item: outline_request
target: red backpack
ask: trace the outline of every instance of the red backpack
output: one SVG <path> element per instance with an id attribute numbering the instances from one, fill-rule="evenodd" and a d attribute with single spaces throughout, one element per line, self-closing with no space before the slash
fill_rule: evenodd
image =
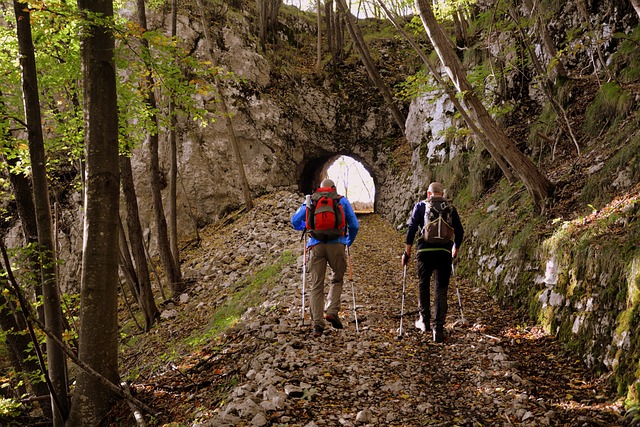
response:
<path id="1" fill-rule="evenodd" d="M 338 195 L 333 187 L 324 187 L 316 190 L 311 197 L 312 201 L 311 206 L 307 208 L 306 215 L 306 227 L 310 232 L 311 236 L 325 243 L 340 237 L 346 235 L 346 221 L 344 211 L 340 201 L 343 196 Z"/>

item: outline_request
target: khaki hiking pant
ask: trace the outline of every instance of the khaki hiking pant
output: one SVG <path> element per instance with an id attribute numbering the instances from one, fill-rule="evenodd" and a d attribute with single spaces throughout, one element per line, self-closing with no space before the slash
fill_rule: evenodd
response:
<path id="1" fill-rule="evenodd" d="M 344 276 L 347 266 L 347 260 L 344 244 L 334 243 L 328 244 L 320 243 L 313 246 L 311 250 L 310 263 L 310 309 L 313 325 L 324 327 L 325 323 L 323 311 L 329 314 L 337 316 L 340 309 L 342 288 L 343 288 Z M 329 265 L 332 271 L 329 290 L 326 302 L 324 300 L 324 286 L 327 264 Z"/>

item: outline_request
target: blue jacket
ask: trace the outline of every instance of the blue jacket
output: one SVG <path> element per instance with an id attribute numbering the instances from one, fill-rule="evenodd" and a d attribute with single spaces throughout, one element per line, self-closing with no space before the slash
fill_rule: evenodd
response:
<path id="1" fill-rule="evenodd" d="M 343 208 L 347 225 L 347 235 L 327 242 L 327 244 L 339 243 L 351 246 L 355 239 L 359 229 L 359 223 L 351 205 L 346 197 L 340 197 L 340 203 Z M 306 226 L 306 205 L 303 203 L 301 207 L 295 212 L 291 218 L 291 222 L 294 229 L 300 231 L 305 230 Z M 311 236 L 307 244 L 307 248 L 323 242 Z"/>

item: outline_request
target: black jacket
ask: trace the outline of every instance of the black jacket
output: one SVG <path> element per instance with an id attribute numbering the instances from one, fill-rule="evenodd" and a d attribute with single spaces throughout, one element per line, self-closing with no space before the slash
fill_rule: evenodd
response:
<path id="1" fill-rule="evenodd" d="M 417 250 L 426 249 L 434 249 L 441 248 L 447 250 L 451 250 L 455 241 L 456 248 L 460 249 L 464 235 L 464 230 L 457 211 L 455 207 L 452 208 L 452 220 L 453 224 L 449 224 L 454 228 L 454 242 L 434 244 L 427 244 L 421 237 L 418 241 L 417 246 Z M 424 220 L 426 205 L 426 201 L 420 201 L 414 206 L 413 211 L 409 220 L 405 243 L 409 245 L 413 244 L 417 232 L 422 230 L 424 226 Z M 427 200 L 434 201 L 441 201 L 446 199 L 437 196 L 433 196 Z"/>

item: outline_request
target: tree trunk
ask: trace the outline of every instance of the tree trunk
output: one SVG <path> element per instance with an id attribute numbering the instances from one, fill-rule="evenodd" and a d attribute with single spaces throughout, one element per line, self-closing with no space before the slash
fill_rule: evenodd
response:
<path id="1" fill-rule="evenodd" d="M 150 113 L 149 119 L 155 126 L 156 130 L 150 133 L 147 138 L 149 157 L 149 167 L 151 191 L 156 224 L 157 238 L 159 256 L 174 297 L 184 291 L 184 284 L 178 266 L 178 261 L 172 256 L 171 246 L 168 235 L 168 228 L 161 193 L 161 177 L 159 163 L 159 138 L 158 134 L 157 105 L 154 90 L 155 84 L 150 71 L 143 82 L 147 107 Z M 140 26 L 144 31 L 147 27 L 144 0 L 137 0 L 137 15 Z M 149 45 L 147 40 L 142 38 L 142 48 L 149 53 Z M 147 63 L 147 68 L 152 69 Z"/>
<path id="2" fill-rule="evenodd" d="M 14 0 L 14 7 L 22 73 L 22 87 L 26 121 L 28 128 L 29 152 L 31 161 L 32 179 L 38 236 L 39 249 L 41 257 L 41 278 L 44 300 L 45 321 L 56 337 L 61 338 L 64 327 L 55 267 L 56 259 L 46 169 L 46 162 L 40 112 L 37 75 L 28 7 L 27 3 Z M 50 378 L 53 388 L 52 393 L 58 397 L 53 399 L 59 406 L 54 409 L 54 425 L 61 425 L 68 414 L 69 408 L 67 397 L 68 390 L 65 354 L 47 337 L 47 358 Z"/>
<path id="3" fill-rule="evenodd" d="M 125 232 L 124 226 L 121 218 L 119 218 L 118 225 L 119 261 L 120 271 L 124 276 L 132 294 L 136 301 L 140 303 L 140 288 L 136 272 L 134 266 Z"/>
<path id="4" fill-rule="evenodd" d="M 316 55 L 317 53 L 316 67 L 315 71 L 317 76 L 321 76 L 322 72 L 322 25 L 321 0 L 317 0 L 316 5 L 317 12 L 316 17 L 317 28 L 317 32 Z"/>
<path id="5" fill-rule="evenodd" d="M 267 24 L 268 16 L 267 10 L 268 6 L 268 0 L 257 0 L 258 18 L 258 27 L 259 39 L 261 43 L 262 48 L 264 49 L 266 45 L 267 32 L 268 22 Z M 201 14 L 205 12 L 200 1 L 198 4 L 201 10 Z"/>
<path id="6" fill-rule="evenodd" d="M 262 48 L 265 48 L 269 33 L 275 30 L 278 20 L 279 10 L 283 0 L 257 0 L 258 22 L 258 33 Z M 202 4 L 198 3 L 204 14 L 204 9 L 201 8 Z"/>
<path id="7" fill-rule="evenodd" d="M 333 26 L 332 9 L 332 0 L 327 0 L 324 5 L 324 18 L 326 30 L 327 49 L 332 59 L 331 58 L 332 65 L 336 65 L 334 63 Z"/>
<path id="8" fill-rule="evenodd" d="M 547 29 L 547 24 L 538 10 L 542 6 L 538 3 L 534 4 L 532 0 L 523 0 L 524 7 L 529 16 L 535 16 L 535 27 L 540 36 L 543 46 L 546 51 L 547 59 L 547 69 L 554 71 L 558 77 L 564 78 L 568 75 L 561 59 L 558 55 L 557 50 Z M 554 59 L 556 60 L 554 68 L 549 67 Z"/>
<path id="9" fill-rule="evenodd" d="M 430 5 L 424 0 L 417 0 L 417 7 L 424 27 L 439 57 L 458 92 L 462 95 L 470 113 L 488 139 L 494 142 L 497 151 L 509 165 L 515 174 L 524 184 L 538 209 L 543 210 L 546 206 L 551 193 L 552 185 L 545 176 L 541 174 L 531 160 L 520 151 L 488 113 L 482 103 L 476 96 L 472 87 L 468 81 L 462 65 L 447 37 L 437 22 Z"/>
<path id="10" fill-rule="evenodd" d="M 342 14 L 333 12 L 334 21 L 334 42 L 337 61 L 336 65 L 342 62 L 344 58 L 344 45 L 345 35 L 344 20 Z"/>
<path id="11" fill-rule="evenodd" d="M 250 189 L 246 176 L 243 162 L 232 121 L 227 106 L 224 96 L 220 79 L 216 73 L 214 76 L 214 83 L 218 93 L 218 97 L 229 136 L 230 143 L 232 147 L 236 161 L 244 200 L 247 211 L 253 209 L 253 202 L 251 196 Z M 210 29 L 205 16 L 205 10 L 201 0 L 197 0 L 198 6 L 202 12 L 200 18 L 207 46 L 209 57 L 213 67 L 217 67 L 217 59 L 214 53 L 213 46 L 210 35 Z"/>
<path id="12" fill-rule="evenodd" d="M 81 54 L 83 74 L 86 167 L 86 183 L 82 273 L 81 281 L 80 322 L 78 356 L 80 360 L 113 384 L 118 384 L 118 324 L 117 320 L 118 284 L 118 235 L 119 193 L 118 152 L 118 123 L 116 85 L 116 72 L 114 62 L 114 38 L 111 29 L 105 24 L 85 21 L 86 31 L 82 31 Z M 111 407 L 115 397 L 114 390 L 83 369 L 78 372 L 71 410 L 66 426 L 98 425 Z M 78 9 L 86 16 L 99 16 L 108 20 L 113 16 L 113 0 L 78 0 Z"/>
<path id="13" fill-rule="evenodd" d="M 143 233 L 140 221 L 136 194 L 131 166 L 131 159 L 126 156 L 120 156 L 120 166 L 122 189 L 127 213 L 126 220 L 129 240 L 139 286 L 139 302 L 145 315 L 145 326 L 146 330 L 150 330 L 151 326 L 159 316 L 159 311 L 155 302 L 152 290 L 150 274 L 145 250 L 143 240 Z"/>
<path id="14" fill-rule="evenodd" d="M 278 21 L 279 11 L 280 7 L 282 3 L 282 0 L 271 0 L 269 3 L 270 7 L 268 11 L 268 31 L 272 32 L 276 30 Z"/>
<path id="15" fill-rule="evenodd" d="M 562 106 L 555 98 L 553 94 L 553 83 L 547 71 L 548 67 L 544 67 L 541 63 L 533 47 L 533 44 L 528 35 L 519 24 L 517 18 L 517 13 L 514 11 L 510 11 L 511 17 L 520 33 L 524 45 L 525 45 L 535 72 L 539 75 L 542 80 L 541 86 L 545 95 L 549 102 L 556 112 L 559 118 L 562 118 L 566 130 L 576 147 L 578 156 L 582 154 L 576 137 L 573 131 L 566 111 Z"/>
<path id="16" fill-rule="evenodd" d="M 396 105 L 392 95 L 375 67 L 369 54 L 368 50 L 354 16 L 350 12 L 345 0 L 336 0 L 338 7 L 346 17 L 347 26 L 354 44 L 360 55 L 361 60 L 367 71 L 371 80 L 380 91 L 391 113 L 403 134 L 405 133 L 405 118 L 399 110 Z"/>
<path id="17" fill-rule="evenodd" d="M 178 275 L 182 277 L 180 266 L 180 255 L 178 247 L 177 199 L 177 184 L 178 174 L 177 151 L 177 119 L 173 97 L 170 97 L 168 111 L 170 122 L 169 136 L 170 154 L 169 197 L 169 222 L 168 222 L 170 246 L 172 255 Z M 175 40 L 177 32 L 177 0 L 172 0 L 171 25 L 171 37 Z"/>

